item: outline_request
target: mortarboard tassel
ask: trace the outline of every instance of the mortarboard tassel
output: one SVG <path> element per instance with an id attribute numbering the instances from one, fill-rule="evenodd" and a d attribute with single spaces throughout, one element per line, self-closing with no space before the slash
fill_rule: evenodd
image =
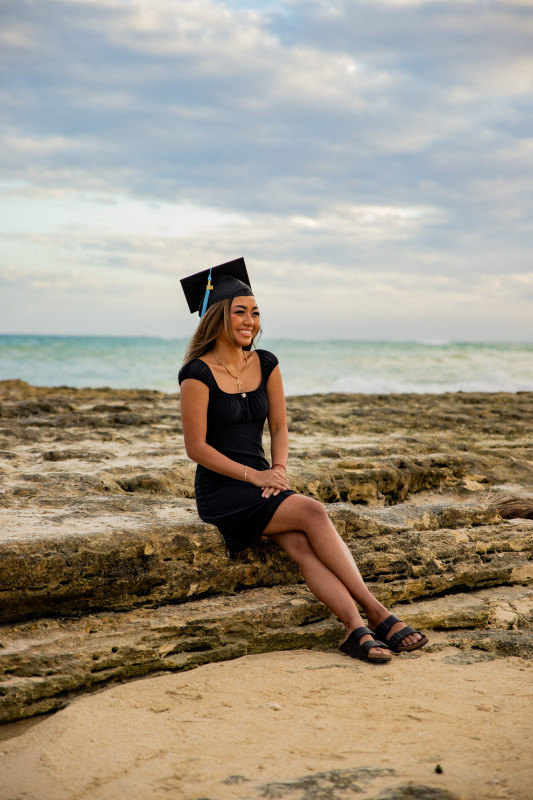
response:
<path id="1" fill-rule="evenodd" d="M 202 318 L 206 312 L 208 301 L 209 296 L 209 292 L 213 289 L 213 285 L 211 283 L 211 269 L 210 269 L 204 298 L 200 314 L 200 318 Z"/>

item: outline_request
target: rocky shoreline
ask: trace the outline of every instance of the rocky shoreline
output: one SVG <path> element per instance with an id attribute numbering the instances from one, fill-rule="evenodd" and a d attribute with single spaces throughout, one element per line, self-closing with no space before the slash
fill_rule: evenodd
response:
<path id="1" fill-rule="evenodd" d="M 194 467 L 183 452 L 178 396 L 149 391 L 34 387 L 20 381 L 2 381 L 0 389 L 0 722 L 10 722 L 62 708 L 81 693 L 144 675 L 180 670 L 249 654 L 300 648 L 334 649 L 341 631 L 339 624 L 306 590 L 295 567 L 267 540 L 230 560 L 217 530 L 197 519 L 193 497 Z M 533 519 L 502 519 L 497 503 L 508 495 L 533 501 L 533 393 L 461 394 L 435 395 L 318 395 L 288 398 L 291 447 L 289 470 L 294 489 L 321 500 L 354 554 L 364 577 L 384 603 L 396 605 L 406 622 L 440 633 L 432 638 L 432 648 L 453 647 L 462 659 L 512 657 L 533 658 Z"/>

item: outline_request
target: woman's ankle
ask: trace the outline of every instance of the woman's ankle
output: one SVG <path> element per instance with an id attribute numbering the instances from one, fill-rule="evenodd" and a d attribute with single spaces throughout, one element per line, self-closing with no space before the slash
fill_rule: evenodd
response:
<path id="1" fill-rule="evenodd" d="M 368 621 L 369 625 L 375 626 L 385 619 L 390 613 L 387 608 L 374 598 L 374 602 L 363 608 L 366 617 Z"/>

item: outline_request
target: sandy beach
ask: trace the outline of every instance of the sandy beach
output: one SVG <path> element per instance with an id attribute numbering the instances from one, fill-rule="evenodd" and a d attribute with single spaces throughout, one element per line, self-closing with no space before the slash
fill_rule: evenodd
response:
<path id="1" fill-rule="evenodd" d="M 1 742 L 2 798 L 40 800 L 139 798 L 174 798 L 226 800 L 261 797 L 294 798 L 406 797 L 509 798 L 529 800 L 533 783 L 531 756 L 533 665 L 518 658 L 466 661 L 455 648 L 447 647 L 439 652 L 399 657 L 387 666 L 370 667 L 333 652 L 293 651 L 244 657 L 227 663 L 213 663 L 190 672 L 135 681 L 79 700 L 16 737 Z"/>
<path id="2" fill-rule="evenodd" d="M 533 398 L 532 394 L 382 395 L 319 395 L 288 399 L 291 440 L 290 475 L 295 489 L 322 500 L 374 592 L 401 617 L 429 634 L 429 648 L 378 667 L 351 660 L 336 650 L 343 628 L 302 584 L 297 569 L 267 541 L 231 561 L 216 529 L 197 520 L 193 497 L 194 468 L 183 452 L 177 396 L 154 392 L 29 387 L 21 381 L 0 382 L 0 586 L 3 598 L 0 640 L 0 800 L 131 798 L 342 800 L 530 798 L 533 779 L 530 756 L 533 637 L 533 519 L 502 519 L 496 502 L 511 494 L 527 504 L 533 496 Z"/>

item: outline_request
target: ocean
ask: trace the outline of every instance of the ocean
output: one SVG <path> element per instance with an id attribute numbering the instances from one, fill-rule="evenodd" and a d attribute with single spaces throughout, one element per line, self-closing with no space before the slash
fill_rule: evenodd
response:
<path id="1" fill-rule="evenodd" d="M 438 341 L 317 341 L 276 340 L 263 337 L 258 346 L 276 353 L 280 361 L 287 395 L 340 392 L 374 393 L 425 392 L 434 393 L 464 391 L 505 392 L 533 391 L 533 343 L 469 343 Z M 105 337 L 0 335 L 0 379 L 21 379 L 35 385 L 82 387 L 143 388 L 172 392 L 177 391 L 177 376 L 188 340 L 150 337 Z"/>

